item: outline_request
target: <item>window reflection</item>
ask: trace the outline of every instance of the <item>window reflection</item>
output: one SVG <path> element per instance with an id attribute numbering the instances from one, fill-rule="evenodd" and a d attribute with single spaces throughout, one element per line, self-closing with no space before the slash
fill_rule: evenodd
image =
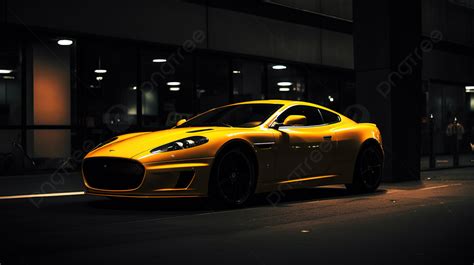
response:
<path id="1" fill-rule="evenodd" d="M 290 66 L 283 64 L 270 64 L 267 66 L 268 76 L 268 98 L 273 99 L 271 98 L 294 100 L 304 100 L 306 93 L 306 88 L 305 71 L 295 66 Z"/>
<path id="2" fill-rule="evenodd" d="M 224 105 L 229 103 L 230 78 L 231 72 L 229 68 L 229 60 L 224 57 L 220 57 L 208 55 L 206 56 L 202 55 L 197 57 L 196 68 L 197 85 L 196 83 L 197 111 L 202 112 L 212 108 Z"/>
<path id="3" fill-rule="evenodd" d="M 82 42 L 80 50 L 79 59 L 80 79 L 78 80 L 83 94 L 82 103 L 80 107 L 86 126 L 90 128 L 98 128 L 107 129 L 114 133 L 121 133 L 126 131 L 132 126 L 136 124 L 137 110 L 137 75 L 136 71 L 137 67 L 137 53 L 135 48 L 118 46 L 104 42 Z"/>
<path id="4" fill-rule="evenodd" d="M 245 60 L 239 60 L 237 59 L 232 61 L 232 82 L 233 102 L 239 102 L 260 99 L 264 99 L 264 95 L 262 91 L 263 81 L 264 67 L 263 63 L 254 62 Z"/>
<path id="5" fill-rule="evenodd" d="M 140 87 L 142 95 L 143 126 L 156 129 L 163 128 L 168 128 L 174 126 L 177 121 L 182 118 L 187 118 L 191 116 L 193 112 L 193 106 L 192 102 L 193 92 L 193 58 L 189 55 L 176 55 L 174 51 L 145 50 L 141 52 L 141 83 Z"/>
<path id="6" fill-rule="evenodd" d="M 21 121 L 21 115 L 22 111 L 21 104 L 21 98 L 22 94 L 21 89 L 21 83 L 20 68 L 18 62 L 19 60 L 18 45 L 16 41 L 9 40 L 2 40 L 2 44 L 0 50 L 0 125 L 19 125 Z"/>
<path id="7" fill-rule="evenodd" d="M 7 140 L 17 136 L 37 163 L 37 168 L 50 168 L 58 165 L 53 160 L 62 161 L 64 157 L 79 150 L 81 158 L 93 146 L 115 135 L 136 131 L 164 129 L 175 125 L 178 120 L 230 103 L 268 98 L 275 99 L 305 100 L 327 106 L 336 110 L 353 103 L 353 76 L 329 69 L 323 70 L 318 66 L 297 65 L 275 61 L 271 62 L 253 57 L 196 50 L 188 53 L 178 52 L 178 47 L 122 42 L 117 39 L 63 36 L 43 33 L 40 40 L 25 37 L 16 39 L 12 37 L 3 42 L 0 48 L 0 125 Z M 59 37 L 73 40 L 72 45 L 62 46 L 58 44 Z M 10 144 L 3 144 L 0 148 L 4 152 L 10 151 Z M 56 144 L 62 147 L 56 150 L 48 149 Z M 344 91 L 344 99 L 338 94 Z"/>

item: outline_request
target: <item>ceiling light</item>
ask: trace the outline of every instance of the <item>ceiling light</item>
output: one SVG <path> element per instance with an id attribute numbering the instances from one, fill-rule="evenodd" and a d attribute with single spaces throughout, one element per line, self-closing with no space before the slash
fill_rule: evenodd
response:
<path id="1" fill-rule="evenodd" d="M 167 85 L 170 86 L 178 86 L 182 84 L 179 82 L 174 81 L 172 82 L 168 82 Z"/>
<path id="2" fill-rule="evenodd" d="M 238 70 L 235 70 L 234 69 L 233 74 L 239 74 L 242 73 Z"/>
<path id="3" fill-rule="evenodd" d="M 151 60 L 155 63 L 163 63 L 167 61 L 166 59 L 162 58 L 158 58 Z"/>
<path id="4" fill-rule="evenodd" d="M 169 90 L 172 91 L 180 91 L 180 87 L 170 87 Z"/>
<path id="5" fill-rule="evenodd" d="M 290 82 L 278 82 L 277 85 L 280 86 L 290 86 L 293 84 Z"/>
<path id="6" fill-rule="evenodd" d="M 286 87 L 280 87 L 279 90 L 281 92 L 289 92 L 290 90 L 290 88 Z"/>
<path id="7" fill-rule="evenodd" d="M 474 93 L 474 86 L 466 86 L 465 88 L 465 92 L 470 93 Z"/>
<path id="8" fill-rule="evenodd" d="M 7 69 L 0 69 L 0 74 L 9 74 L 13 72 L 13 70 Z"/>
<path id="9" fill-rule="evenodd" d="M 272 69 L 277 70 L 282 70 L 288 68 L 284 65 L 274 65 L 273 64 Z"/>
<path id="10" fill-rule="evenodd" d="M 98 81 L 102 81 L 103 79 L 103 77 L 101 76 L 97 76 L 96 79 Z"/>
<path id="11" fill-rule="evenodd" d="M 3 76 L 3 79 L 9 80 L 13 80 L 16 78 L 13 76 Z"/>
<path id="12" fill-rule="evenodd" d="M 107 73 L 107 70 L 103 69 L 98 69 L 94 70 L 94 72 L 99 74 L 103 74 Z"/>
<path id="13" fill-rule="evenodd" d="M 133 90 L 137 90 L 137 86 L 133 86 L 132 89 Z"/>
<path id="14" fill-rule="evenodd" d="M 61 46 L 69 46 L 73 44 L 73 41 L 69 39 L 61 39 L 57 41 L 57 44 Z"/>
<path id="15" fill-rule="evenodd" d="M 334 98 L 332 96 L 328 96 L 328 98 L 330 102 L 334 102 Z"/>

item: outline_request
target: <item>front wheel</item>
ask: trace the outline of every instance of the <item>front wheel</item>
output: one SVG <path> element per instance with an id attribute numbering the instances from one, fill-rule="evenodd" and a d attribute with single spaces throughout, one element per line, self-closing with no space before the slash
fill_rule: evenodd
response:
<path id="1" fill-rule="evenodd" d="M 244 205 L 254 193 L 256 180 L 254 165 L 251 160 L 249 154 L 240 148 L 234 148 L 225 152 L 216 159 L 215 163 L 216 163 L 212 173 L 209 190 L 211 199 L 220 203 L 223 203 L 227 206 L 236 207 Z"/>
<path id="2" fill-rule="evenodd" d="M 360 151 L 356 164 L 354 172 L 353 183 L 345 185 L 349 190 L 355 192 L 373 192 L 377 189 L 380 184 L 382 178 L 383 166 L 383 155 L 381 151 L 378 147 L 374 145 L 369 146 L 365 147 Z"/>

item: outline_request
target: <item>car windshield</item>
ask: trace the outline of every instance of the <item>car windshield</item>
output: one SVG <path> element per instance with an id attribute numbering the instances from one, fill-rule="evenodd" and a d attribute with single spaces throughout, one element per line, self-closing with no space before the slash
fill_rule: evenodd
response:
<path id="1" fill-rule="evenodd" d="M 197 116 L 177 127 L 179 128 L 188 127 L 216 126 L 231 127 L 242 127 L 246 128 L 259 126 L 283 105 L 279 104 L 242 104 L 240 105 L 234 105 L 217 108 Z"/>

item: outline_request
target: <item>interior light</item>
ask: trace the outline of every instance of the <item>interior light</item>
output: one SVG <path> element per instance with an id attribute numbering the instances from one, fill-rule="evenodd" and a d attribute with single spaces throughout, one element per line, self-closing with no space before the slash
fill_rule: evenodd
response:
<path id="1" fill-rule="evenodd" d="M 281 92 L 289 92 L 290 90 L 290 88 L 286 87 L 280 87 L 279 90 Z"/>
<path id="2" fill-rule="evenodd" d="M 93 72 L 100 74 L 104 74 L 107 73 L 107 70 L 103 69 L 97 69 Z"/>
<path id="3" fill-rule="evenodd" d="M 474 86 L 466 86 L 465 88 L 465 92 L 470 93 L 474 93 Z"/>
<path id="4" fill-rule="evenodd" d="M 137 90 L 137 86 L 133 86 L 132 89 L 133 90 Z"/>
<path id="5" fill-rule="evenodd" d="M 9 74 L 13 72 L 13 70 L 7 69 L 0 69 L 0 74 Z"/>
<path id="6" fill-rule="evenodd" d="M 272 69 L 277 70 L 282 70 L 288 68 L 284 65 L 274 65 L 273 64 Z"/>
<path id="7" fill-rule="evenodd" d="M 57 44 L 61 46 L 69 46 L 73 44 L 73 41 L 69 39 L 61 39 L 57 41 Z"/>
<path id="8" fill-rule="evenodd" d="M 290 86 L 293 84 L 290 82 L 278 82 L 277 85 L 280 86 Z"/>
<path id="9" fill-rule="evenodd" d="M 172 91 L 180 91 L 180 87 L 170 87 L 169 90 Z"/>
<path id="10" fill-rule="evenodd" d="M 178 86 L 182 84 L 179 82 L 174 81 L 172 82 L 168 82 L 167 85 L 170 86 Z"/>
<path id="11" fill-rule="evenodd" d="M 9 80 L 13 80 L 16 78 L 13 76 L 3 76 L 3 79 Z"/>
<path id="12" fill-rule="evenodd" d="M 334 102 L 334 98 L 332 96 L 328 96 L 328 98 L 330 102 Z"/>
<path id="13" fill-rule="evenodd" d="M 239 74 L 242 73 L 238 70 L 235 70 L 234 69 L 233 74 Z"/>
<path id="14" fill-rule="evenodd" d="M 151 60 L 155 63 L 163 63 L 167 61 L 166 59 L 162 58 L 158 58 Z"/>
<path id="15" fill-rule="evenodd" d="M 97 76 L 96 79 L 98 81 L 102 81 L 103 79 L 103 77 L 101 76 Z"/>

